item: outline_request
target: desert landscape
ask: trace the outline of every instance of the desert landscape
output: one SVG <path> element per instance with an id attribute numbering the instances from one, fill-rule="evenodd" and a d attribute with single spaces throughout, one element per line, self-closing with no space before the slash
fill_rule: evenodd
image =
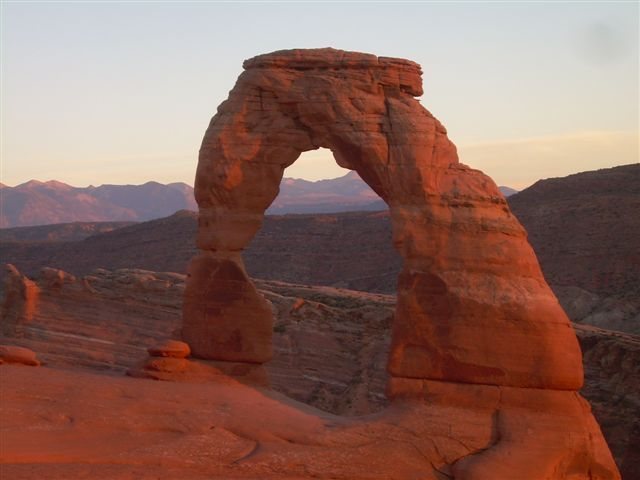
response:
<path id="1" fill-rule="evenodd" d="M 0 0 L 0 479 L 51 480 L 640 480 L 640 3 L 623 0 L 580 2 L 276 2 L 159 1 L 127 2 Z"/>
<path id="2" fill-rule="evenodd" d="M 461 163 L 444 126 L 415 99 L 423 94 L 421 67 L 412 61 L 325 48 L 279 51 L 245 60 L 242 74 L 212 120 L 201 144 L 194 193 L 199 212 L 166 210 L 195 207 L 188 185 L 148 183 L 141 189 L 112 185 L 79 189 L 51 181 L 0 189 L 12 208 L 2 215 L 3 225 L 22 225 L 0 231 L 0 252 L 7 265 L 2 273 L 0 470 L 9 478 L 170 478 L 501 479 L 635 479 L 640 455 L 639 233 L 640 165 L 633 164 L 541 181 L 507 199 L 488 176 Z M 318 185 L 281 181 L 284 172 L 304 151 L 329 148 L 339 164 L 353 173 Z M 84 222 L 35 226 L 47 217 L 57 224 L 69 201 L 81 201 Z M 269 208 L 311 213 L 268 216 Z M 136 195 L 145 201 L 133 209 Z"/>

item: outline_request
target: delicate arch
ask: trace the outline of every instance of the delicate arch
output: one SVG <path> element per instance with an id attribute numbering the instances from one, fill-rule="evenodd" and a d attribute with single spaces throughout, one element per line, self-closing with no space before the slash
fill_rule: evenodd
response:
<path id="1" fill-rule="evenodd" d="M 249 59 L 233 90 L 211 121 L 201 147 L 195 185 L 200 214 L 197 244 L 201 252 L 192 262 L 184 302 L 183 335 L 196 357 L 263 364 L 271 357 L 271 308 L 255 289 L 244 269 L 240 253 L 259 229 L 265 211 L 277 195 L 284 170 L 303 152 L 321 147 L 331 149 L 339 165 L 354 170 L 390 205 L 395 245 L 405 261 L 398 282 L 398 297 L 389 362 L 392 395 L 406 387 L 399 379 L 431 379 L 470 383 L 578 390 L 582 382 L 582 362 L 577 342 L 568 320 L 547 285 L 524 232 L 490 178 L 459 163 L 456 151 L 443 126 L 414 97 L 423 94 L 420 65 L 404 60 L 329 49 L 281 51 Z"/>

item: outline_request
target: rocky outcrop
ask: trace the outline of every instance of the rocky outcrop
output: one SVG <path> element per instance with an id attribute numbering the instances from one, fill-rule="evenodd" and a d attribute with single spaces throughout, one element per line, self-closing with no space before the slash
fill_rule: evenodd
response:
<path id="1" fill-rule="evenodd" d="M 363 431 L 373 432 L 374 418 L 361 416 L 374 413 L 379 416 L 390 404 L 384 393 L 388 377 L 385 368 L 395 301 L 394 297 L 332 288 L 294 285 L 278 282 L 255 282 L 259 292 L 268 300 L 274 314 L 274 358 L 264 365 L 156 356 L 185 351 L 166 339 L 180 338 L 181 304 L 185 278 L 181 275 L 136 270 L 98 271 L 85 278 L 77 278 L 59 288 L 39 279 L 35 282 L 40 288 L 39 307 L 30 323 L 25 325 L 20 338 L 5 338 L 0 343 L 24 346 L 34 351 L 51 369 L 45 369 L 47 377 L 60 368 L 80 377 L 87 371 L 112 373 L 95 379 L 100 386 L 128 370 L 132 376 L 180 382 L 173 390 L 179 395 L 193 383 L 198 383 L 204 391 L 206 384 L 235 384 L 266 385 L 267 379 L 274 390 L 325 412 L 346 417 L 359 416 L 358 422 L 369 422 Z M 554 398 L 562 405 L 564 394 L 544 394 L 536 390 L 524 389 L 520 395 L 534 399 L 540 394 L 546 412 L 543 417 L 533 417 L 524 404 L 514 404 L 514 389 L 507 394 L 504 388 L 462 385 L 448 389 L 440 382 L 420 382 L 420 392 L 410 394 L 408 402 L 413 405 L 416 394 L 441 403 L 444 409 L 437 412 L 420 407 L 405 421 L 448 439 L 445 451 L 449 463 L 456 459 L 455 448 L 462 448 L 459 442 L 483 448 L 477 440 L 468 444 L 474 422 L 492 424 L 491 415 L 495 415 L 495 438 L 487 436 L 485 446 L 501 438 L 513 446 L 529 436 L 511 431 L 513 421 L 499 428 L 500 410 L 509 410 L 505 418 L 516 414 L 549 444 L 562 441 L 549 425 L 559 422 L 576 439 L 583 438 L 576 428 L 587 428 L 594 435 L 594 424 L 581 425 L 589 416 L 576 407 L 584 404 L 579 401 L 569 410 L 553 410 Z M 585 352 L 586 385 L 582 392 L 590 402 L 627 480 L 636 480 L 632 473 L 639 455 L 632 418 L 640 418 L 637 384 L 637 338 L 579 327 L 578 333 Z M 410 393 L 419 383 L 396 380 L 395 394 Z M 344 448 L 355 448 L 363 438 L 358 437 L 343 440 Z M 535 418 L 549 430 L 545 433 L 533 424 Z M 459 406 L 456 423 L 451 408 Z M 132 407 L 121 405 L 125 417 Z M 569 415 L 576 424 L 570 425 L 564 415 Z M 141 399 L 140 390 L 129 394 Z M 68 277 L 62 272 L 48 277 Z M 555 451 L 565 458 L 572 453 Z M 24 404 L 20 408 L 24 412 L 31 408 Z M 434 431 L 434 425 L 442 425 L 441 430 Z M 542 448 L 529 444 L 527 448 Z"/>
<path id="2" fill-rule="evenodd" d="M 40 362 L 37 358 L 35 352 L 26 348 L 13 345 L 0 345 L 0 364 L 6 363 L 11 364 L 20 364 L 30 366 L 40 366 Z"/>
<path id="3" fill-rule="evenodd" d="M 126 270 L 115 273 L 104 270 L 98 270 L 84 277 L 76 277 L 58 269 L 45 268 L 35 280 L 29 280 L 13 268 L 13 281 L 19 285 L 28 285 L 31 290 L 37 292 L 37 302 L 30 303 L 29 320 L 18 322 L 18 328 L 5 330 L 3 325 L 10 324 L 24 309 L 24 303 L 11 300 L 17 297 L 15 289 L 5 289 L 5 296 L 0 318 L 3 326 L 3 334 L 12 341 L 20 339 L 20 345 L 35 351 L 47 363 L 62 367 L 87 367 L 102 370 L 123 371 L 144 356 L 148 346 L 160 343 L 173 337 L 173 332 L 179 328 L 178 321 L 180 309 L 179 300 L 184 290 L 184 276 L 171 273 L 157 274 L 139 270 Z"/>
<path id="4" fill-rule="evenodd" d="M 545 282 L 526 235 L 493 182 L 486 176 L 459 163 L 454 144 L 447 138 L 446 129 L 414 97 L 422 94 L 421 67 L 410 61 L 328 49 L 282 51 L 249 59 L 235 86 L 210 123 L 201 147 L 195 189 L 199 210 L 198 248 L 203 252 L 193 261 L 185 295 L 183 335 L 197 357 L 261 363 L 269 359 L 271 320 L 245 275 L 239 254 L 260 228 L 264 212 L 276 197 L 283 172 L 303 151 L 329 147 L 339 165 L 356 171 L 390 207 L 394 243 L 404 260 L 398 284 L 398 301 L 388 368 L 394 377 L 522 387 L 577 390 L 583 382 L 579 348 L 567 318 Z M 240 305 L 252 305 L 250 312 L 239 311 Z"/>
<path id="5" fill-rule="evenodd" d="M 148 348 L 149 355 L 153 357 L 165 357 L 182 359 L 188 357 L 190 354 L 190 348 L 188 344 L 177 340 L 168 340 L 157 345 Z"/>
<path id="6" fill-rule="evenodd" d="M 186 343 L 175 340 L 168 340 L 147 349 L 149 357 L 131 369 L 127 370 L 127 375 L 134 377 L 151 379 L 192 383 L 221 382 L 229 382 L 231 378 L 242 383 L 256 386 L 269 387 L 268 374 L 263 366 L 258 364 L 249 364 L 241 362 L 224 362 L 193 360 L 187 358 L 190 353 L 190 347 Z"/>
<path id="7" fill-rule="evenodd" d="M 0 308 L 0 325 L 2 334 L 7 335 L 18 335 L 22 324 L 27 323 L 31 321 L 36 310 L 39 294 L 39 290 L 35 283 L 22 274 L 10 263 L 4 266 L 5 274 L 3 289 L 4 294 L 2 304 Z"/>
<path id="8" fill-rule="evenodd" d="M 434 410 L 440 405 L 478 408 L 488 444 L 446 463 L 446 472 L 457 479 L 540 478 L 618 479 L 617 469 L 587 404 L 576 392 L 584 382 L 580 350 L 569 320 L 545 281 L 526 234 L 490 178 L 459 163 L 455 146 L 447 137 L 446 130 L 414 97 L 422 95 L 421 69 L 411 61 L 329 49 L 281 51 L 247 60 L 235 86 L 211 121 L 200 150 L 195 189 L 199 210 L 197 245 L 201 252 L 191 262 L 184 300 L 182 333 L 197 358 L 262 364 L 270 359 L 272 314 L 246 274 L 240 254 L 260 228 L 264 213 L 276 197 L 284 171 L 302 152 L 322 147 L 330 149 L 339 165 L 354 171 L 389 205 L 394 245 L 403 259 L 387 369 L 391 376 L 387 391 L 392 400 L 424 401 Z"/>

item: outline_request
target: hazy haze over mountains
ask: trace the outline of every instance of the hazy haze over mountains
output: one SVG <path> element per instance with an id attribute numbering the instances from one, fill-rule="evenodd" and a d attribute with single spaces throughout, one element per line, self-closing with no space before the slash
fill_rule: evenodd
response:
<path id="1" fill-rule="evenodd" d="M 196 209 L 192 188 L 186 184 L 176 183 L 165 185 L 155 182 L 148 182 L 142 185 L 102 185 L 98 187 L 91 186 L 83 188 L 75 187 L 56 181 L 42 182 L 33 180 L 14 187 L 1 186 L 0 194 L 2 206 L 0 214 L 0 227 L 27 226 L 83 221 L 144 221 L 169 215 L 180 209 Z"/>
<path id="2" fill-rule="evenodd" d="M 45 182 L 33 180 L 15 187 L 1 186 L 0 193 L 1 201 L 0 228 L 43 225 L 74 222 L 143 221 L 165 217 L 179 210 L 197 210 L 192 187 L 184 183 L 163 184 L 151 181 L 141 185 L 111 185 L 91 186 L 84 188 L 71 186 L 54 180 Z M 309 213 L 329 213 L 351 211 L 376 211 L 386 209 L 386 205 L 355 172 L 351 171 L 342 177 L 326 180 L 312 181 L 284 177 L 280 186 L 280 193 L 268 210 L 266 214 Z M 517 192 L 509 187 L 500 187 L 503 194 L 507 196 Z"/>

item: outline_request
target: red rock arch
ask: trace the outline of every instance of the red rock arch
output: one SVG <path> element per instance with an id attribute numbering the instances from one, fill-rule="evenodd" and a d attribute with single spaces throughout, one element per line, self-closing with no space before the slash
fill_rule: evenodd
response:
<path id="1" fill-rule="evenodd" d="M 408 379 L 574 390 L 582 385 L 582 365 L 579 347 L 569 321 L 545 281 L 525 233 L 490 177 L 459 163 L 456 151 L 443 126 L 414 98 L 422 94 L 421 67 L 410 61 L 330 49 L 281 51 L 249 59 L 227 100 L 220 105 L 203 139 L 195 183 L 196 200 L 199 206 L 198 255 L 192 262 L 184 300 L 183 336 L 199 358 L 256 363 L 267 362 L 271 355 L 272 314 L 268 303 L 258 294 L 245 271 L 240 253 L 259 229 L 265 211 L 277 195 L 283 172 L 302 152 L 322 147 L 331 149 L 339 166 L 355 170 L 389 204 L 396 247 L 405 261 L 398 282 L 398 301 L 388 368 L 391 374 L 390 395 L 406 392 Z"/>

